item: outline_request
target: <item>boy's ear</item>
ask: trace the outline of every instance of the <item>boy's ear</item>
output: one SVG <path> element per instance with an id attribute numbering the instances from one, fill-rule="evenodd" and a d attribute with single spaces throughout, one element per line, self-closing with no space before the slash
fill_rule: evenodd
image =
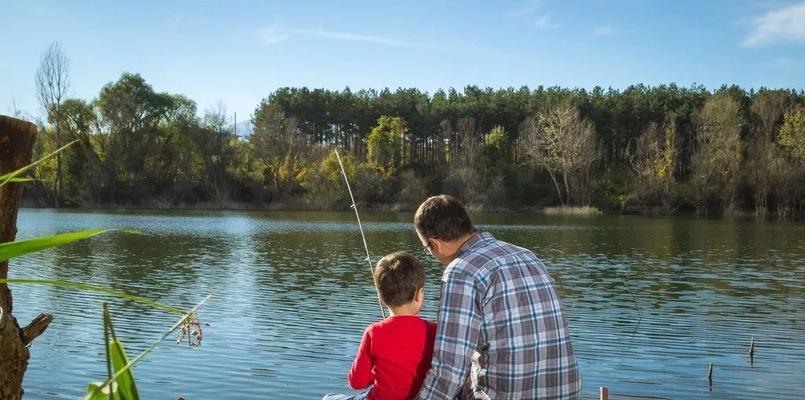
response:
<path id="1" fill-rule="evenodd" d="M 415 294 L 415 300 L 420 303 L 424 301 L 424 287 L 420 287 Z"/>

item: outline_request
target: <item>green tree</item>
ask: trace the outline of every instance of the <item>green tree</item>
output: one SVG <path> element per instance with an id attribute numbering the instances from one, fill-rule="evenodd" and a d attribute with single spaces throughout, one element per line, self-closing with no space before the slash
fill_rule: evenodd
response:
<path id="1" fill-rule="evenodd" d="M 199 124 L 195 103 L 183 96 L 156 92 L 140 75 L 124 73 L 119 80 L 103 87 L 96 103 L 100 117 L 100 131 L 106 131 L 105 158 L 103 163 L 105 202 L 141 204 L 147 202 L 159 206 L 169 206 L 178 201 L 194 201 L 197 197 L 192 191 L 194 154 L 186 150 L 190 141 L 189 132 Z"/>
<path id="2" fill-rule="evenodd" d="M 404 151 L 405 138 L 408 133 L 406 122 L 402 117 L 392 117 L 384 115 L 377 120 L 377 124 L 372 130 L 367 139 L 367 150 L 369 162 L 376 164 L 387 170 L 396 170 L 400 168 Z"/>
<path id="3" fill-rule="evenodd" d="M 255 113 L 253 118 L 254 130 L 249 139 L 258 161 L 262 163 L 264 172 L 263 174 L 269 186 L 273 188 L 273 193 L 281 198 L 299 193 L 299 176 L 303 171 L 309 155 L 309 148 L 304 139 L 298 135 L 298 125 L 296 119 L 287 117 L 283 111 L 276 105 L 264 102 Z"/>
<path id="4" fill-rule="evenodd" d="M 485 151 L 489 160 L 493 164 L 497 164 L 500 166 L 504 165 L 510 160 L 509 147 L 509 141 L 505 130 L 502 125 L 497 125 L 484 137 Z"/>
<path id="5" fill-rule="evenodd" d="M 64 196 L 66 201 L 71 204 L 93 204 L 98 193 L 99 170 L 101 163 L 101 159 L 95 144 L 95 137 L 92 132 L 98 121 L 94 106 L 81 99 L 66 99 L 61 106 L 62 124 L 65 135 L 71 140 L 78 140 L 71 151 L 63 155 L 65 167 L 64 187 Z"/>
<path id="6" fill-rule="evenodd" d="M 779 143 L 791 152 L 793 156 L 801 159 L 805 159 L 805 107 L 800 107 L 786 112 L 783 125 L 782 125 L 779 137 Z"/>
<path id="7" fill-rule="evenodd" d="M 301 184 L 304 189 L 304 201 L 310 207 L 318 209 L 341 209 L 351 204 L 348 193 L 344 187 L 342 171 L 335 152 L 325 150 L 319 155 L 318 162 L 315 162 L 301 174 Z M 357 190 L 356 175 L 359 165 L 350 155 L 342 155 L 341 157 L 347 177 Z"/>

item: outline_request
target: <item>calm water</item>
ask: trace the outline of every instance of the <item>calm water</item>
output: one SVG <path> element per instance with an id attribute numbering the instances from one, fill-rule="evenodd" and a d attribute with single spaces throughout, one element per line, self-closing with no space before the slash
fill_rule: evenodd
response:
<path id="1" fill-rule="evenodd" d="M 346 390 L 345 377 L 364 327 L 380 315 L 353 215 L 348 213 L 234 213 L 222 212 L 152 213 L 64 212 L 48 210 L 23 210 L 19 219 L 19 238 L 90 228 L 134 228 L 148 235 L 112 234 L 12 261 L 11 277 L 34 277 L 96 283 L 187 309 L 211 292 L 217 294 L 199 313 L 206 326 L 203 346 L 194 350 L 167 340 L 135 369 L 141 395 L 148 399 L 174 399 L 180 394 L 192 399 L 320 398 L 323 393 Z M 560 288 L 584 379 L 585 398 L 596 398 L 598 386 L 605 385 L 615 394 L 694 399 L 801 399 L 805 394 L 805 224 L 614 217 L 583 219 L 498 214 L 474 216 L 476 223 L 499 238 L 534 250 L 548 265 Z M 62 288 L 14 285 L 15 313 L 23 325 L 40 311 L 51 311 L 57 317 L 47 332 L 35 341 L 25 383 L 27 399 L 74 398 L 81 396 L 89 382 L 102 380 L 105 373 L 100 302 L 110 301 L 116 328 L 130 353 L 139 352 L 159 337 L 175 320 L 175 316 L 129 302 Z M 363 214 L 370 249 L 375 257 L 399 249 L 423 254 L 413 231 L 410 214 Z M 440 267 L 430 258 L 424 316 L 434 319 Z M 751 335 L 757 339 L 754 365 L 750 365 L 747 350 Z M 706 377 L 708 362 L 715 363 L 714 386 L 708 389 Z"/>

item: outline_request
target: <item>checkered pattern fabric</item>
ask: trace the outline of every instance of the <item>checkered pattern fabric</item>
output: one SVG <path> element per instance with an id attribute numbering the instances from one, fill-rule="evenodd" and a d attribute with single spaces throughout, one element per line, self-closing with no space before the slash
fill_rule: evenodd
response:
<path id="1" fill-rule="evenodd" d="M 454 260 L 445 270 L 442 278 L 440 308 L 438 314 L 438 326 L 431 368 L 417 399 L 580 399 L 581 381 L 565 317 L 562 313 L 557 288 L 546 267 L 531 251 L 497 240 L 490 233 L 479 233 L 465 243 Z"/>

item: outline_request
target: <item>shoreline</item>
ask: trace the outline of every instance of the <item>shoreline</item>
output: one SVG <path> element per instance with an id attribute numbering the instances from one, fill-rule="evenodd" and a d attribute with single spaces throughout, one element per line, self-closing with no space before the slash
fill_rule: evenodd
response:
<path id="1" fill-rule="evenodd" d="M 497 207 L 493 208 L 469 205 L 468 210 L 475 213 L 516 213 L 552 216 L 577 217 L 623 216 L 686 218 L 703 220 L 724 219 L 803 222 L 804 218 L 780 218 L 773 215 L 757 216 L 751 211 L 732 210 L 728 213 L 698 215 L 694 212 L 685 212 L 667 213 L 659 212 L 655 209 L 641 210 L 630 210 L 623 212 L 612 212 L 589 206 L 547 207 L 529 207 L 515 208 Z M 240 211 L 249 212 L 272 211 L 306 212 L 338 212 L 351 211 L 348 207 L 339 209 L 334 208 L 311 207 L 299 202 L 275 202 L 263 207 L 259 207 L 252 204 L 232 202 L 218 203 L 205 202 L 191 205 L 185 204 L 166 206 L 156 204 L 148 205 L 113 205 L 69 206 L 55 207 L 23 202 L 21 208 L 33 209 L 121 211 Z M 381 203 L 379 204 L 359 204 L 359 210 L 366 212 L 416 212 L 417 205 L 406 203 Z"/>
<path id="2" fill-rule="evenodd" d="M 338 208 L 318 207 L 309 206 L 302 202 L 278 202 L 270 203 L 262 207 L 250 203 L 230 202 L 204 202 L 193 204 L 186 204 L 162 205 L 158 204 L 130 205 L 93 205 L 65 206 L 57 207 L 23 200 L 21 207 L 31 209 L 86 210 L 147 210 L 170 211 L 302 211 L 327 212 L 350 211 L 351 207 Z M 611 213 L 605 212 L 595 207 L 587 206 L 545 207 L 523 207 L 519 208 L 499 207 L 489 207 L 469 204 L 465 207 L 472 212 L 495 213 L 528 213 L 550 215 L 595 216 L 600 215 L 630 215 L 627 213 Z M 366 204 L 358 203 L 359 211 L 378 212 L 415 212 L 419 204 L 407 203 L 370 203 Z"/>

